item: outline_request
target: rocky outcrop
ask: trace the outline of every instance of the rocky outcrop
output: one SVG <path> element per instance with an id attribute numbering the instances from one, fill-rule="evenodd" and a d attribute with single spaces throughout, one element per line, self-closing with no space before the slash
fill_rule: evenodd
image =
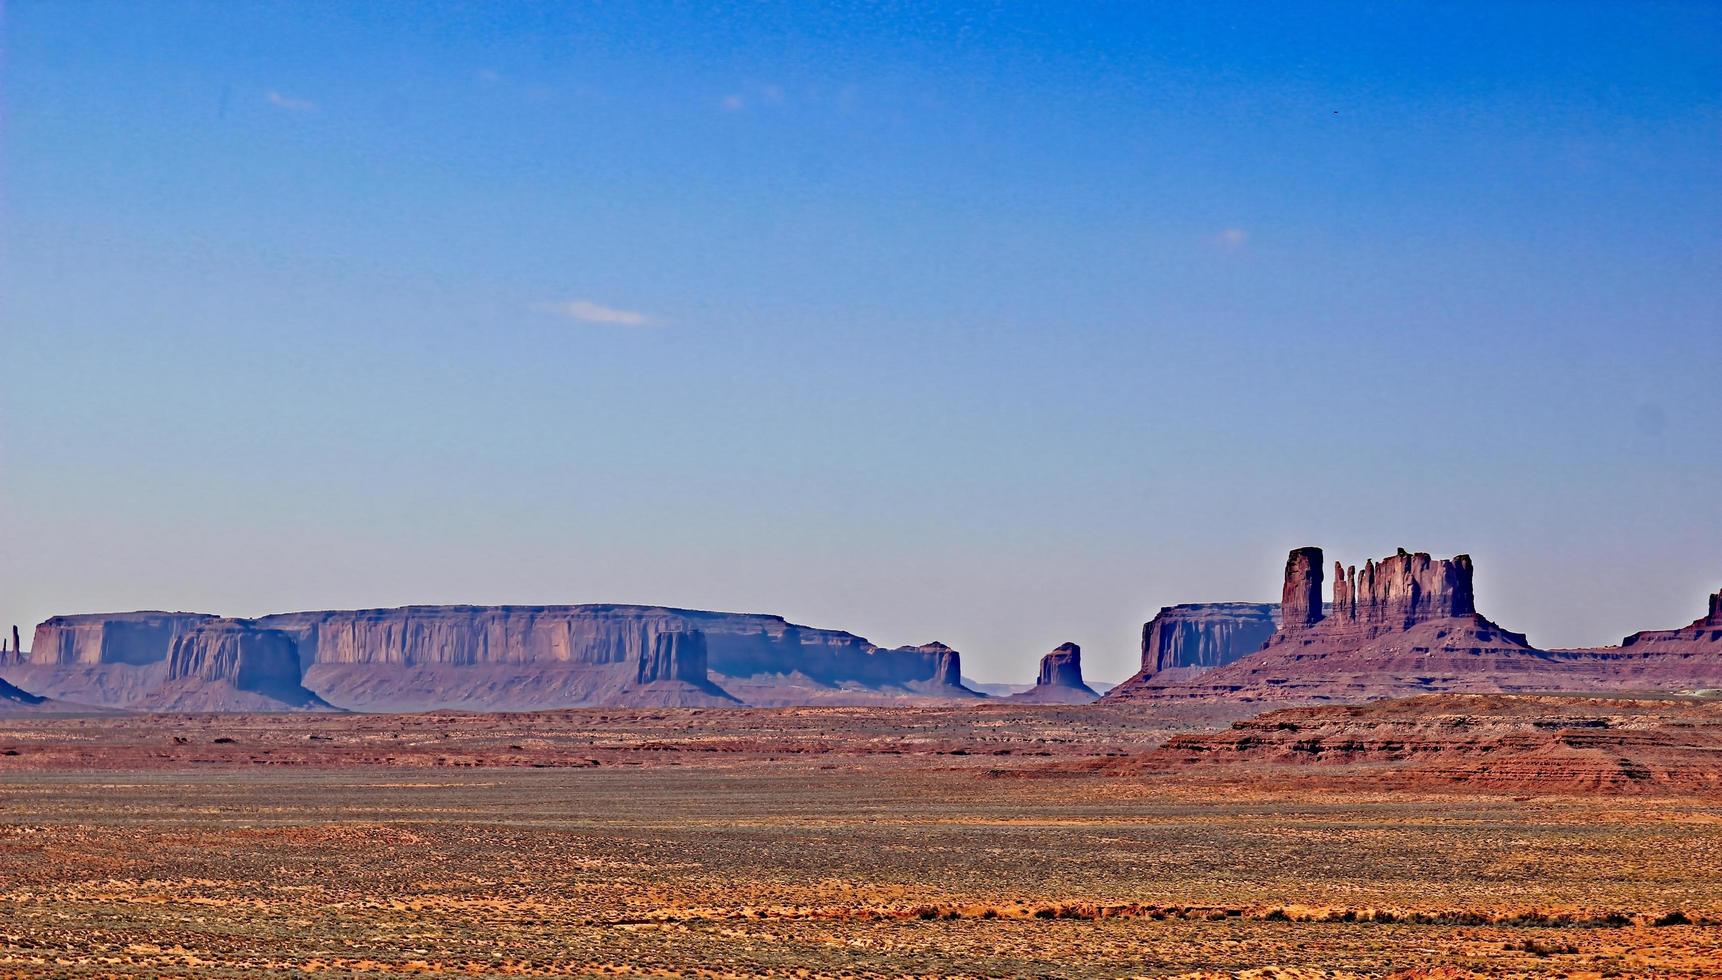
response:
<path id="1" fill-rule="evenodd" d="M 1116 694 L 1116 699 L 1177 700 L 1223 699 L 1301 703 L 1373 699 L 1433 691 L 1487 691 L 1549 688 L 1556 678 L 1550 656 L 1529 646 L 1524 636 L 1507 631 L 1475 613 L 1471 560 L 1465 556 L 1442 560 L 1403 551 L 1378 562 L 1366 562 L 1363 571 L 1336 568 L 1334 601 L 1324 614 L 1319 589 L 1323 556 L 1319 548 L 1293 550 L 1286 564 L 1283 595 L 1294 607 L 1260 651 L 1194 678 L 1161 684 L 1141 684 Z"/>
<path id="2" fill-rule="evenodd" d="M 1475 614 L 1472 561 L 1468 555 L 1459 555 L 1452 559 L 1436 560 L 1425 553 L 1411 554 L 1400 548 L 1395 555 L 1379 562 L 1367 561 L 1361 571 L 1354 565 L 1347 569 L 1336 561 L 1331 617 L 1338 622 L 1379 627 L 1389 630 L 1403 630 L 1429 620 L 1471 616 Z M 1320 549 L 1304 549 L 1315 553 L 1320 558 Z"/>
<path id="3" fill-rule="evenodd" d="M 1291 550 L 1285 566 L 1281 606 L 1281 630 L 1290 633 L 1299 632 L 1319 622 L 1323 617 L 1323 554 L 1320 548 L 1307 547 Z"/>
<path id="4" fill-rule="evenodd" d="M 21 713 L 41 707 L 48 699 L 28 692 L 0 679 L 0 716 Z"/>
<path id="5" fill-rule="evenodd" d="M 1109 701 L 1129 700 L 1139 688 L 1183 684 L 1209 671 L 1234 662 L 1262 648 L 1279 627 L 1281 606 L 1273 603 L 1223 602 L 1182 604 L 1162 608 L 1142 629 L 1140 672 L 1108 691 L 1104 697 Z"/>
<path id="6" fill-rule="evenodd" d="M 1100 696 L 1084 682 L 1081 665 L 1081 650 L 1078 644 L 1066 641 L 1042 658 L 1036 685 L 1028 690 L 1011 696 L 1011 700 L 1041 703 L 1072 704 L 1090 703 Z"/>
<path id="7" fill-rule="evenodd" d="M 165 711 L 238 711 L 255 712 L 328 708 L 329 704 L 302 685 L 299 658 L 292 639 L 283 631 L 262 628 L 248 621 L 218 619 L 197 624 L 174 639 L 168 655 L 164 683 L 136 702 L 131 707 Z"/>

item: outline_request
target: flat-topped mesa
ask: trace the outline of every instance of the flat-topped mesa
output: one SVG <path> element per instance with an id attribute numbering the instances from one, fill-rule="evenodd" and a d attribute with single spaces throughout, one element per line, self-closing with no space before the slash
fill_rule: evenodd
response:
<path id="1" fill-rule="evenodd" d="M 147 611 L 130 613 L 67 615 L 51 617 L 36 627 L 31 651 L 26 658 L 15 646 L 9 655 L 9 662 L 39 666 L 115 664 L 141 665 L 165 661 L 175 639 L 198 624 L 220 618 L 213 614 Z"/>
<path id="2" fill-rule="evenodd" d="M 1289 555 L 1285 567 L 1281 607 L 1281 631 L 1287 633 L 1299 632 L 1319 622 L 1323 617 L 1323 551 L 1316 547 L 1306 547 L 1292 550 Z"/>
<path id="3" fill-rule="evenodd" d="M 1722 590 L 1720 590 L 1711 596 L 1709 602 L 1709 611 L 1705 621 L 1706 625 L 1722 626 Z"/>
<path id="4" fill-rule="evenodd" d="M 1331 617 L 1337 622 L 1404 630 L 1424 621 L 1471 616 L 1476 614 L 1472 562 L 1468 555 L 1458 555 L 1451 559 L 1434 559 L 1427 553 L 1410 553 L 1400 548 L 1394 556 L 1379 561 L 1367 560 L 1362 569 L 1352 566 L 1344 569 L 1336 562 Z"/>
<path id="5" fill-rule="evenodd" d="M 1141 666 L 1144 677 L 1180 670 L 1189 673 L 1225 665 L 1260 648 L 1277 631 L 1280 607 L 1271 603 L 1223 602 L 1182 604 L 1163 608 L 1142 627 Z"/>
<path id="6" fill-rule="evenodd" d="M 663 680 L 678 680 L 696 684 L 708 683 L 706 634 L 698 630 L 680 629 L 666 629 L 653 634 L 650 651 L 640 659 L 635 682 L 642 684 Z"/>

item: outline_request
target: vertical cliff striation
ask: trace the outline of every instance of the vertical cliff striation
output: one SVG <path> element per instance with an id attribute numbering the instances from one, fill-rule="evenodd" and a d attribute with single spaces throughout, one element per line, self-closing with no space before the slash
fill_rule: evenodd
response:
<path id="1" fill-rule="evenodd" d="M 1170 676 L 1191 676 L 1203 670 L 1225 665 L 1261 648 L 1277 629 L 1280 615 L 1279 606 L 1272 603 L 1225 602 L 1221 603 L 1184 604 L 1162 608 L 1142 629 L 1141 666 L 1145 676 L 1165 675 L 1172 671 L 1183 671 Z"/>
<path id="2" fill-rule="evenodd" d="M 294 643 L 285 632 L 260 627 L 245 620 L 218 619 L 199 623 L 175 638 L 170 649 L 163 683 L 131 706 L 164 711 L 240 711 L 255 712 L 330 708 L 328 704 L 301 684 L 301 671 Z"/>
<path id="3" fill-rule="evenodd" d="M 1377 563 L 1369 559 L 1360 570 L 1356 565 L 1346 568 L 1336 561 L 1331 617 L 1338 622 L 1403 630 L 1429 620 L 1475 615 L 1472 561 L 1467 554 L 1440 561 L 1425 553 L 1411 554 L 1400 548 L 1396 554 Z"/>
<path id="4" fill-rule="evenodd" d="M 708 680 L 708 655 L 704 632 L 688 629 L 668 629 L 653 633 L 651 651 L 640 660 L 636 675 L 636 682 L 643 685 L 659 681 L 680 681 L 696 684 L 705 684 Z"/>

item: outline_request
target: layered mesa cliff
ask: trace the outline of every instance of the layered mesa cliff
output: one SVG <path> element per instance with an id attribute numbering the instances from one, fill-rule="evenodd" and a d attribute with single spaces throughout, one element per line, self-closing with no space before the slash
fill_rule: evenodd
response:
<path id="1" fill-rule="evenodd" d="M 1605 672 L 1620 679 L 1622 687 L 1694 690 L 1722 689 L 1722 590 L 1710 596 L 1707 614 L 1679 629 L 1637 632 L 1627 637 L 1617 646 L 1582 649 L 1552 650 L 1551 655 L 1573 673 L 1581 676 Z"/>
<path id="2" fill-rule="evenodd" d="M 1140 672 L 1119 686 L 1124 689 L 1151 684 L 1161 686 L 1188 681 L 1205 672 L 1233 662 L 1260 649 L 1279 627 L 1280 607 L 1275 603 L 1220 602 L 1181 604 L 1162 608 L 1142 629 Z"/>
<path id="3" fill-rule="evenodd" d="M 797 626 L 775 616 L 719 613 L 640 606 L 430 606 L 279 614 L 254 620 L 232 620 L 204 614 L 156 612 L 58 617 L 40 624 L 31 652 L 0 658 L 4 675 L 67 699 L 118 707 L 187 710 L 250 710 L 337 707 L 370 710 L 514 710 L 591 705 L 734 705 L 742 702 L 717 681 L 745 688 L 755 703 L 839 703 L 975 697 L 960 685 L 960 657 L 942 644 L 886 651 L 848 633 Z"/>
<path id="4" fill-rule="evenodd" d="M 1071 642 L 1065 642 L 1042 658 L 1036 684 L 1032 689 L 1011 695 L 1011 701 L 1050 704 L 1084 704 L 1097 700 L 1099 695 L 1083 681 L 1080 646 Z"/>

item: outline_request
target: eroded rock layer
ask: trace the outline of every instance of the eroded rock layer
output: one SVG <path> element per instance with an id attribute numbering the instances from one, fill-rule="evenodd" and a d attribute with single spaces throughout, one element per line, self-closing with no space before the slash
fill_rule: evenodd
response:
<path id="1" fill-rule="evenodd" d="M 1701 690 L 1722 689 L 1722 591 L 1710 596 L 1707 614 L 1685 627 L 1671 630 L 1643 631 L 1627 636 L 1619 646 L 1584 649 L 1555 650 L 1551 653 L 1573 673 L 1581 676 L 1605 671 L 1622 679 L 1621 687 Z"/>
<path id="2" fill-rule="evenodd" d="M 1429 695 L 1363 705 L 1295 708 L 1267 712 L 1221 732 L 1175 736 L 1146 759 L 1149 768 L 1212 770 L 1234 767 L 1273 769 L 1296 767 L 1366 775 L 1369 780 L 1411 784 L 1456 784 L 1512 792 L 1570 793 L 1574 792 L 1643 793 L 1722 790 L 1722 699 L 1628 699 L 1507 695 Z"/>

